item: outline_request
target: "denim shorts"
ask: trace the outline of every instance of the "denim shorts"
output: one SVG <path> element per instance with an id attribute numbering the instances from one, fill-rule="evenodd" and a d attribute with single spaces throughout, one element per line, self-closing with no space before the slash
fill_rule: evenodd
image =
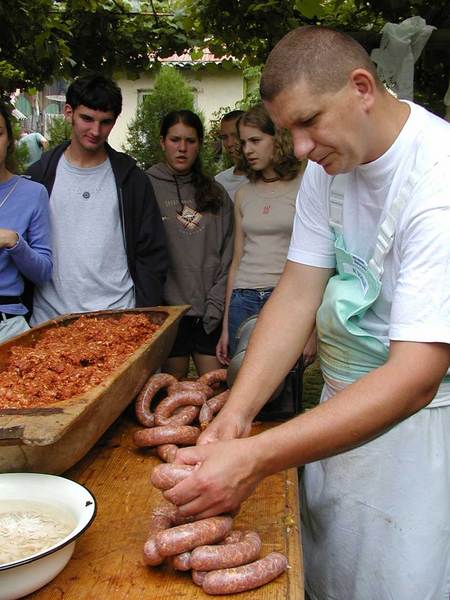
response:
<path id="1" fill-rule="evenodd" d="M 240 324 L 249 317 L 259 314 L 262 308 L 272 293 L 273 288 L 266 288 L 264 289 L 237 289 L 233 290 L 230 302 L 228 320 L 229 342 L 229 354 L 231 358 L 234 354 L 238 343 L 237 334 Z"/>

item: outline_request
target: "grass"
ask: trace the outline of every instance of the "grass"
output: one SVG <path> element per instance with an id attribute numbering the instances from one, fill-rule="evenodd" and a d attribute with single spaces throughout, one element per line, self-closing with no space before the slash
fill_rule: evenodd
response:
<path id="1" fill-rule="evenodd" d="M 306 368 L 303 374 L 303 386 L 302 405 L 303 411 L 313 407 L 319 403 L 320 396 L 323 384 L 323 380 L 318 359 L 315 362 Z"/>

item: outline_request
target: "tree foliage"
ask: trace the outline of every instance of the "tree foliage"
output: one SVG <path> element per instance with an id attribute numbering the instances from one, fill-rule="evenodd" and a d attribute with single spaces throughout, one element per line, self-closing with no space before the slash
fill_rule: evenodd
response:
<path id="1" fill-rule="evenodd" d="M 169 112 L 173 110 L 188 109 L 194 111 L 195 96 L 193 91 L 188 85 L 183 77 L 175 68 L 168 66 L 163 66 L 156 77 L 152 91 L 144 97 L 142 102 L 138 107 L 135 118 L 130 125 L 128 129 L 127 144 L 124 150 L 135 158 L 140 166 L 145 169 L 161 160 L 163 156 L 159 141 L 160 135 L 160 128 L 163 117 Z"/>
<path id="2" fill-rule="evenodd" d="M 140 12 L 133 12 L 131 4 L 123 0 L 2 0 L 0 4 L 0 89 L 4 92 L 11 92 L 18 88 L 25 90 L 32 88 L 40 89 L 47 83 L 59 77 L 70 79 L 87 70 L 100 71 L 111 76 L 120 72 L 132 77 L 150 67 L 155 56 L 165 57 L 188 48 L 193 41 L 191 32 L 185 32 L 176 12 L 167 12 L 159 16 L 161 6 L 167 7 L 169 2 L 152 2 L 151 7 L 142 3 Z"/>

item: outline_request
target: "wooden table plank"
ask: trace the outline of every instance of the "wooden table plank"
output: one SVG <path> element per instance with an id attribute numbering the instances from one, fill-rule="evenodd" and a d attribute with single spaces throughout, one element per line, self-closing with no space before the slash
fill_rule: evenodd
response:
<path id="1" fill-rule="evenodd" d="M 138 428 L 130 412 L 126 411 L 85 457 L 64 475 L 90 488 L 97 501 L 97 516 L 93 524 L 77 542 L 74 555 L 62 573 L 42 589 L 28 596 L 28 600 L 98 600 L 140 600 L 207 599 L 207 595 L 191 581 L 189 573 L 176 572 L 166 565 L 151 568 L 143 565 L 142 552 L 148 528 L 149 517 L 154 507 L 164 503 L 161 493 L 149 483 L 150 472 L 161 461 L 149 451 L 135 448 L 132 439 L 133 432 Z M 299 508 L 297 474 L 294 468 L 265 479 L 244 504 L 234 523 L 238 529 L 257 529 L 263 541 L 262 556 L 274 550 L 288 555 L 290 569 L 273 582 L 256 590 L 231 596 L 244 600 L 300 600 L 304 599 L 302 554 L 299 542 Z M 265 424 L 255 427 L 256 432 L 271 425 Z M 216 596 L 223 599 L 230 596 Z"/>

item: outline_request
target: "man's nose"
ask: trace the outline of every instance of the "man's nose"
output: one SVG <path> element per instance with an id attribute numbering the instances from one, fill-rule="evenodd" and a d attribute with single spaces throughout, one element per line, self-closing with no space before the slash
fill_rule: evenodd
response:
<path id="1" fill-rule="evenodd" d="M 100 134 L 100 127 L 101 127 L 99 122 L 93 121 L 91 124 L 91 130 L 94 135 L 97 136 Z"/>
<path id="2" fill-rule="evenodd" d="M 185 152 L 187 148 L 187 144 L 186 140 L 180 140 L 179 145 L 179 149 L 181 152 Z"/>
<path id="3" fill-rule="evenodd" d="M 296 132 L 292 132 L 294 151 L 295 156 L 300 160 L 307 158 L 310 153 L 313 149 L 315 145 L 313 141 L 306 131 L 298 131 Z"/>

